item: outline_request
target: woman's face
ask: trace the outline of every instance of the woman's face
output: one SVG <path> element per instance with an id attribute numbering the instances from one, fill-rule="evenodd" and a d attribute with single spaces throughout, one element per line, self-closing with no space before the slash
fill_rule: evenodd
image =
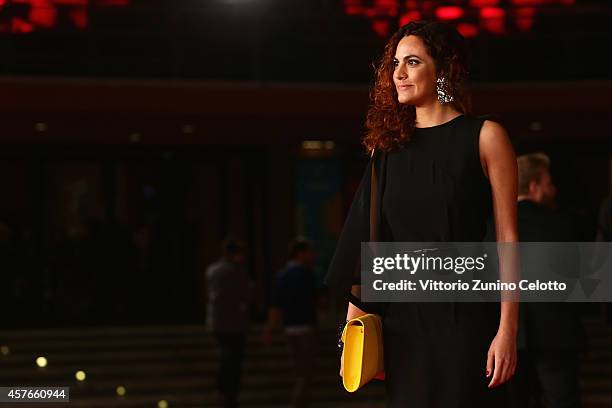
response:
<path id="1" fill-rule="evenodd" d="M 429 54 L 422 40 L 418 37 L 414 35 L 409 35 L 401 39 L 398 44 L 393 62 L 395 67 L 393 75 L 394 82 L 398 96 L 398 100 L 400 104 L 420 105 L 424 104 L 431 100 L 436 98 L 436 71 L 435 62 Z"/>

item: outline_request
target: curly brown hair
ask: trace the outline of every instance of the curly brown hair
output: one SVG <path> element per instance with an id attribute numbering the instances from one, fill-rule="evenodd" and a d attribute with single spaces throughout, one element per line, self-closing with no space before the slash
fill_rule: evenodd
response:
<path id="1" fill-rule="evenodd" d="M 362 143 L 369 153 L 375 149 L 380 149 L 387 152 L 400 147 L 408 141 L 415 127 L 415 106 L 400 104 L 393 80 L 394 65 L 393 61 L 398 44 L 401 39 L 409 35 L 419 36 L 435 63 L 438 76 L 447 77 L 449 93 L 454 97 L 453 106 L 462 113 L 468 113 L 470 102 L 465 87 L 468 71 L 468 56 L 466 43 L 464 37 L 452 26 L 445 23 L 433 21 L 413 21 L 403 26 L 391 37 L 386 45 L 382 56 L 376 67 L 375 82 L 370 92 L 371 104 L 368 111 L 366 121 L 367 134 L 362 138 Z"/>

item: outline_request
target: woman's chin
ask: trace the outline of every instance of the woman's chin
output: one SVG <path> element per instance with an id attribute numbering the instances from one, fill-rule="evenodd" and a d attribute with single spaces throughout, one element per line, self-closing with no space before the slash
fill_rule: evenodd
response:
<path id="1" fill-rule="evenodd" d="M 413 98 L 410 97 L 406 95 L 399 95 L 398 98 L 398 102 L 401 104 L 412 104 Z"/>

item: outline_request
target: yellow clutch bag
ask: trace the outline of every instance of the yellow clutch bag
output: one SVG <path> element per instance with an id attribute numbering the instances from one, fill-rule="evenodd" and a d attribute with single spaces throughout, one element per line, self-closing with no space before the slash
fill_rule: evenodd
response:
<path id="1" fill-rule="evenodd" d="M 343 343 L 343 384 L 346 390 L 350 392 L 354 392 L 370 381 L 375 378 L 383 378 L 384 368 L 383 342 L 382 331 L 382 322 L 380 316 L 373 314 L 368 314 L 349 320 L 346 324 L 342 333 L 341 339 Z"/>

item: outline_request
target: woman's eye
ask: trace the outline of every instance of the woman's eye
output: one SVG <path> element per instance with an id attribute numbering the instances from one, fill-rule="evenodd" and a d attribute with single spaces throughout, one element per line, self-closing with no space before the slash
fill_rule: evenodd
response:
<path id="1" fill-rule="evenodd" d="M 408 60 L 408 64 L 412 65 L 416 65 L 420 62 L 418 60 L 412 59 L 413 60 Z"/>
<path id="2" fill-rule="evenodd" d="M 399 61 L 397 60 L 393 60 L 393 66 L 396 67 L 399 65 Z"/>

